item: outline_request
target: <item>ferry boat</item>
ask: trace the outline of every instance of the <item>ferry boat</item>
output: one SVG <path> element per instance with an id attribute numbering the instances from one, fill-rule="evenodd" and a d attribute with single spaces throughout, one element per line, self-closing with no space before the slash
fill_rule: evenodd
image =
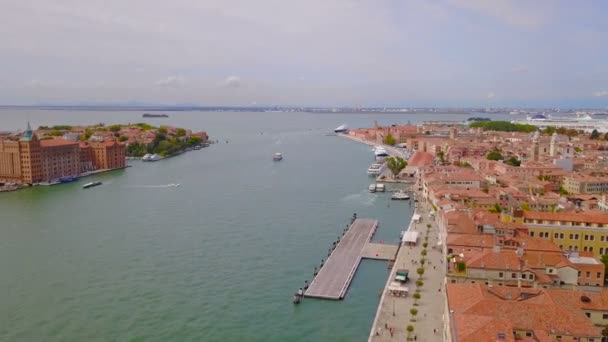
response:
<path id="1" fill-rule="evenodd" d="M 374 153 L 376 157 L 388 157 L 389 155 L 387 151 L 384 147 L 380 146 L 378 146 L 374 148 Z"/>
<path id="2" fill-rule="evenodd" d="M 281 161 L 283 158 L 281 153 L 275 153 L 273 157 L 273 160 L 276 161 Z"/>
<path id="3" fill-rule="evenodd" d="M 334 132 L 337 133 L 348 133 L 348 128 L 346 124 L 343 124 L 334 129 Z"/>
<path id="4" fill-rule="evenodd" d="M 384 164 L 376 163 L 374 163 L 368 168 L 367 173 L 370 176 L 379 176 L 384 170 Z"/>
<path id="5" fill-rule="evenodd" d="M 86 189 L 97 186 L 102 185 L 103 183 L 99 181 L 95 181 L 97 182 L 91 182 L 84 185 L 83 184 L 83 189 Z"/>
<path id="6" fill-rule="evenodd" d="M 399 192 L 395 192 L 391 197 L 392 200 L 409 200 L 410 198 L 410 196 L 406 193 L 403 191 L 397 191 Z"/>

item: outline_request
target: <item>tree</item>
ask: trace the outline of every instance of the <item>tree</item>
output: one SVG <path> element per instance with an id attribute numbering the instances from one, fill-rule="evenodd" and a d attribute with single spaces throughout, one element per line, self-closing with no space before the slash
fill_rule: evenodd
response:
<path id="1" fill-rule="evenodd" d="M 437 157 L 439 158 L 442 165 L 445 165 L 445 153 L 443 151 L 439 151 L 438 153 L 437 151 Z"/>
<path id="2" fill-rule="evenodd" d="M 513 156 L 504 162 L 507 164 L 512 166 L 519 167 L 521 165 L 521 161 L 516 158 L 516 157 Z"/>
<path id="3" fill-rule="evenodd" d="M 599 139 L 600 135 L 600 133 L 596 130 L 598 129 L 594 129 L 591 134 L 590 137 L 590 139 L 595 140 Z"/>
<path id="4" fill-rule="evenodd" d="M 415 299 L 414 304 L 414 306 L 418 306 L 418 301 L 420 300 L 421 296 L 419 292 L 418 291 L 413 294 L 414 301 Z"/>
<path id="5" fill-rule="evenodd" d="M 547 135 L 551 135 L 556 132 L 556 127 L 554 126 L 547 126 L 543 131 L 542 129 L 542 133 Z"/>
<path id="6" fill-rule="evenodd" d="M 465 272 L 466 268 L 466 264 L 465 263 L 460 261 L 456 263 L 456 269 L 457 271 L 463 273 L 461 272 Z"/>
<path id="7" fill-rule="evenodd" d="M 416 282 L 416 286 L 418 287 L 422 287 L 424 284 L 425 283 L 421 280 L 417 280 Z M 418 293 L 418 298 L 419 300 L 420 296 Z M 413 297 L 416 298 L 416 296 Z"/>
<path id="8" fill-rule="evenodd" d="M 402 158 L 400 157 L 389 157 L 385 159 L 387 166 L 395 178 L 407 165 L 407 162 Z"/>
<path id="9" fill-rule="evenodd" d="M 419 268 L 417 269 L 417 273 L 421 278 L 422 276 L 423 275 L 425 271 L 424 268 Z"/>
<path id="10" fill-rule="evenodd" d="M 49 135 L 54 136 L 62 136 L 62 132 L 59 130 L 55 130 L 57 129 L 53 130 L 49 133 Z"/>
<path id="11" fill-rule="evenodd" d="M 94 132 L 92 130 L 88 129 L 86 129 L 83 138 L 85 141 L 89 139 L 92 136 Z"/>
<path id="12" fill-rule="evenodd" d="M 397 143 L 395 139 L 392 135 L 393 134 L 388 133 L 386 137 L 384 138 L 383 143 L 387 145 L 393 146 Z"/>
<path id="13" fill-rule="evenodd" d="M 521 205 L 521 209 L 525 211 L 529 211 L 530 209 L 529 204 L 527 203 L 522 203 Z"/>
<path id="14" fill-rule="evenodd" d="M 162 126 L 159 129 L 158 127 L 157 133 L 161 135 L 167 135 L 167 131 L 168 132 L 166 127 Z"/>
<path id="15" fill-rule="evenodd" d="M 125 136 L 120 136 L 119 139 L 120 142 L 124 142 L 128 140 L 129 139 Z"/>
<path id="16" fill-rule="evenodd" d="M 201 143 L 202 141 L 203 140 L 199 137 L 189 137 L 186 143 L 188 144 L 186 145 L 196 145 Z"/>
<path id="17" fill-rule="evenodd" d="M 115 133 L 120 131 L 121 129 L 121 125 L 112 125 L 107 128 L 110 130 L 110 131 Z"/>
<path id="18" fill-rule="evenodd" d="M 466 162 L 461 162 L 460 165 L 462 167 L 469 168 L 473 168 L 473 167 L 470 163 Z"/>
<path id="19" fill-rule="evenodd" d="M 176 131 L 176 135 L 179 137 L 181 137 L 185 136 L 187 132 L 186 131 L 186 130 L 182 128 L 178 128 Z"/>
<path id="20" fill-rule="evenodd" d="M 423 243 L 423 248 L 427 248 L 428 247 L 428 243 L 426 242 Z"/>
<path id="21" fill-rule="evenodd" d="M 499 151 L 495 150 L 490 152 L 489 152 L 486 157 L 489 160 L 496 160 L 494 161 L 502 160 L 504 159 L 502 155 L 501 155 Z"/>
<path id="22" fill-rule="evenodd" d="M 427 254 L 427 250 L 425 249 L 424 249 L 421 251 L 421 255 L 424 256 L 428 255 Z"/>
<path id="23" fill-rule="evenodd" d="M 414 331 L 414 327 L 412 325 L 408 325 L 406 329 L 408 333 L 408 340 L 410 340 L 410 336 L 413 331 Z"/>
<path id="24" fill-rule="evenodd" d="M 496 131 L 513 132 L 533 132 L 539 129 L 535 126 L 527 124 L 521 124 L 513 123 L 506 121 L 477 121 L 470 124 L 469 127 L 474 128 L 480 127 L 484 130 Z"/>
<path id="25" fill-rule="evenodd" d="M 410 313 L 412 314 L 413 318 L 412 317 L 411 321 L 415 322 L 415 318 L 418 312 L 419 311 L 415 308 L 411 308 L 413 309 L 410 309 Z"/>

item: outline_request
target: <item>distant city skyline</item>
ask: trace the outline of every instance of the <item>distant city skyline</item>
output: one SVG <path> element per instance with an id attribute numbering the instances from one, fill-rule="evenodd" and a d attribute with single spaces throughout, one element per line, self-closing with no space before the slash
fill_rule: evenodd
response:
<path id="1" fill-rule="evenodd" d="M 0 18 L 4 25 L 0 82 L 0 105 L 62 104 L 183 104 L 203 106 L 255 106 L 452 107 L 529 107 L 608 108 L 608 24 L 605 20 L 608 4 L 599 0 L 576 3 L 561 1 L 542 2 L 465 0 L 361 1 L 264 1 L 178 0 L 170 2 L 156 0 L 64 1 L 35 1 L 4 3 Z"/>

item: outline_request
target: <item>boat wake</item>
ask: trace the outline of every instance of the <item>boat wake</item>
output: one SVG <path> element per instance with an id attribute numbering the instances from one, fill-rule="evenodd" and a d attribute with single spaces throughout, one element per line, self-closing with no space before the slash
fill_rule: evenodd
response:
<path id="1" fill-rule="evenodd" d="M 171 188 L 178 187 L 181 185 L 178 183 L 169 183 L 171 184 L 159 185 L 140 185 L 126 186 L 126 188 L 167 188 Z"/>
<path id="2" fill-rule="evenodd" d="M 341 201 L 346 202 L 353 202 L 366 206 L 372 206 L 375 202 L 377 198 L 377 196 L 375 196 L 366 191 L 364 192 L 348 195 L 342 198 Z"/>

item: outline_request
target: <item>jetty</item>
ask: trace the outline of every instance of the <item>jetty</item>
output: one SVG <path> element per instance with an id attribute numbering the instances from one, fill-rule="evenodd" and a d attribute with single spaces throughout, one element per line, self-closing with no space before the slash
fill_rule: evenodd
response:
<path id="1" fill-rule="evenodd" d="M 358 267 L 362 258 L 368 258 L 390 260 L 394 260 L 397 252 L 397 246 L 386 245 L 377 243 L 369 243 L 378 226 L 378 221 L 373 219 L 355 219 L 352 223 L 314 279 L 304 294 L 307 297 L 337 300 L 343 299 Z"/>

